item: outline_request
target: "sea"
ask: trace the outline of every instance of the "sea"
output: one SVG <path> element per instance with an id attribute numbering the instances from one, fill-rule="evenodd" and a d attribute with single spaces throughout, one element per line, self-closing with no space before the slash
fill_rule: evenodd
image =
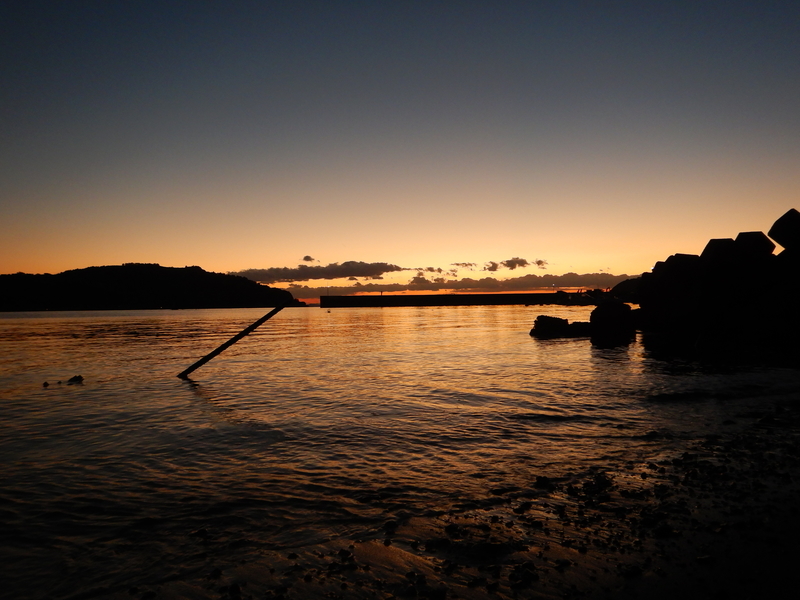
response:
<path id="1" fill-rule="evenodd" d="M 784 367 L 705 365 L 651 356 L 640 340 L 615 348 L 596 348 L 588 338 L 539 340 L 528 335 L 537 314 L 587 321 L 592 307 L 540 306 L 473 306 L 463 307 L 325 309 L 288 308 L 183 380 L 175 375 L 262 316 L 266 309 L 0 313 L 0 562 L 4 571 L 1 595 L 16 598 L 88 598 L 221 565 L 241 563 L 267 551 L 290 552 L 331 541 L 380 538 L 386 520 L 422 517 L 487 496 L 490 489 L 530 486 L 535 479 L 621 468 L 674 455 L 699 437 L 741 426 L 755 407 L 798 396 L 800 371 Z"/>

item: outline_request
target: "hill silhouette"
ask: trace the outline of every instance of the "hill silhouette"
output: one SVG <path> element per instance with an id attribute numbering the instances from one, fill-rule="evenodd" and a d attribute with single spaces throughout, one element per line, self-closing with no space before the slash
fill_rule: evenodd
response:
<path id="1" fill-rule="evenodd" d="M 85 310 L 103 310 L 152 309 L 268 307 L 282 305 L 302 305 L 287 291 L 260 285 L 244 277 L 208 272 L 196 265 L 180 268 L 164 267 L 157 264 L 127 263 L 122 265 L 89 267 L 55 274 L 20 274 L 0 275 L 0 311 Z"/>

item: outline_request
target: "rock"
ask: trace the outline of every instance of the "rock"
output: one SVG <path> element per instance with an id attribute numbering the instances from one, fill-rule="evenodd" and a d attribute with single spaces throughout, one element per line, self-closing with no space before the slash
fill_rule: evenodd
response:
<path id="1" fill-rule="evenodd" d="M 770 231 L 771 236 L 786 249 L 778 255 L 773 254 L 776 244 L 761 231 L 743 231 L 734 238 L 711 239 L 699 256 L 677 254 L 658 264 L 638 280 L 640 313 L 634 325 L 642 331 L 645 348 L 654 356 L 666 358 L 682 355 L 686 358 L 728 362 L 750 361 L 795 363 L 800 356 L 800 348 L 793 342 L 800 333 L 800 319 L 794 306 L 800 290 L 800 248 L 800 213 L 793 209 L 779 219 Z"/>
<path id="2" fill-rule="evenodd" d="M 761 258 L 772 255 L 776 245 L 761 231 L 753 231 L 751 232 L 742 232 L 738 234 L 735 240 L 736 251 L 742 259 L 754 259 Z"/>
<path id="3" fill-rule="evenodd" d="M 600 303 L 592 313 L 590 323 L 569 323 L 564 319 L 541 315 L 535 322 L 530 334 L 536 338 L 577 337 L 590 335 L 594 346 L 613 347 L 630 343 L 639 329 L 646 350 L 654 357 L 667 359 L 677 357 L 717 362 L 750 362 L 795 365 L 800 361 L 800 315 L 796 308 L 796 300 L 800 295 L 800 212 L 793 208 L 775 222 L 767 235 L 760 231 L 743 231 L 734 238 L 710 239 L 700 255 L 677 253 L 655 264 L 651 272 L 619 284 L 610 294 L 614 301 Z M 785 249 L 775 256 L 775 240 Z M 628 303 L 639 304 L 639 309 L 632 311 Z"/>
<path id="4" fill-rule="evenodd" d="M 80 375 L 76 375 L 68 379 L 67 383 L 70 384 L 82 383 L 85 379 Z"/>
<path id="5" fill-rule="evenodd" d="M 635 336 L 635 326 L 631 307 L 627 304 L 616 300 L 610 300 L 600 304 L 591 312 L 590 321 L 592 342 L 597 345 L 610 346 L 629 344 Z"/>
<path id="6" fill-rule="evenodd" d="M 785 274 L 791 276 L 800 272 L 800 248 L 793 248 L 791 249 L 786 249 L 779 253 L 776 257 L 775 263 L 778 274 L 781 275 Z"/>
<path id="7" fill-rule="evenodd" d="M 530 332 L 531 336 L 543 339 L 567 337 L 569 332 L 569 321 L 566 319 L 544 315 L 539 315 L 535 320 L 534 325 Z"/>
<path id="8" fill-rule="evenodd" d="M 691 254 L 677 253 L 667 258 L 666 261 L 657 263 L 653 270 L 654 273 L 673 275 L 680 277 L 685 277 L 688 273 L 696 271 L 699 267 L 700 263 L 700 256 Z"/>
<path id="9" fill-rule="evenodd" d="M 642 277 L 637 277 L 622 281 L 611 289 L 610 296 L 621 301 L 638 304 L 640 301 L 640 290 Z"/>
<path id="10" fill-rule="evenodd" d="M 579 321 L 574 321 L 576 322 L 569 323 L 567 331 L 567 337 L 590 337 L 592 329 L 591 323 Z"/>
<path id="11" fill-rule="evenodd" d="M 528 511 L 532 508 L 532 503 L 530 502 L 524 502 L 512 509 L 515 514 L 523 514 Z"/>
<path id="12" fill-rule="evenodd" d="M 768 232 L 770 238 L 785 248 L 790 249 L 800 250 L 800 213 L 796 209 L 792 208 L 779 218 L 773 225 Z"/>
<path id="13" fill-rule="evenodd" d="M 534 327 L 530 330 L 530 335 L 542 339 L 588 337 L 591 335 L 591 325 L 587 322 L 575 322 L 571 323 L 566 319 L 544 315 L 539 315 L 534 322 Z"/>
<path id="14" fill-rule="evenodd" d="M 393 520 L 389 520 L 384 523 L 383 528 L 389 535 L 394 534 L 397 529 L 399 525 L 397 521 Z"/>
<path id="15" fill-rule="evenodd" d="M 736 248 L 736 244 L 733 238 L 722 238 L 718 239 L 710 239 L 700 256 L 701 260 L 707 265 L 712 264 L 716 265 L 725 264 L 732 264 L 736 262 L 737 253 Z"/>
<path id="16" fill-rule="evenodd" d="M 611 329 L 615 330 L 621 328 L 630 329 L 632 325 L 631 308 L 628 304 L 618 301 L 611 301 L 601 302 L 592 312 L 590 318 L 590 323 L 594 332 L 600 329 Z"/>

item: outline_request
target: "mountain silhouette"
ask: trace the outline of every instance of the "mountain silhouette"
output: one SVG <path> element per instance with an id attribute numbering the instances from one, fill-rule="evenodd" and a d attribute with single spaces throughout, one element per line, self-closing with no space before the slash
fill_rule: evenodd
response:
<path id="1" fill-rule="evenodd" d="M 212 308 L 266 307 L 284 305 L 303 306 L 288 291 L 267 287 L 240 276 L 208 272 L 196 265 L 180 268 L 164 267 L 157 264 L 128 263 L 114 266 L 98 266 L 66 271 L 58 274 L 20 274 L 0 275 L 0 311 L 85 310 L 98 310 Z"/>

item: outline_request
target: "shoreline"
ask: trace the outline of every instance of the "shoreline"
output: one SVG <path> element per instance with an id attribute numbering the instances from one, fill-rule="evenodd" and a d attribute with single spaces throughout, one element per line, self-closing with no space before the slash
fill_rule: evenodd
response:
<path id="1" fill-rule="evenodd" d="M 766 399 L 763 408 L 737 415 L 729 433 L 679 441 L 650 461 L 576 475 L 567 473 L 548 476 L 531 474 L 529 487 L 492 489 L 484 498 L 469 498 L 446 509 L 409 517 L 399 505 L 377 535 L 362 539 L 335 539 L 323 544 L 278 550 L 260 550 L 257 557 L 229 565 L 218 559 L 165 580 L 74 594 L 68 598 L 219 598 L 233 600 L 241 598 L 462 598 L 466 599 L 567 598 L 730 598 L 777 597 L 793 582 L 795 540 L 800 533 L 800 412 L 797 395 Z M 213 545 L 213 532 L 200 531 L 196 534 Z"/>

